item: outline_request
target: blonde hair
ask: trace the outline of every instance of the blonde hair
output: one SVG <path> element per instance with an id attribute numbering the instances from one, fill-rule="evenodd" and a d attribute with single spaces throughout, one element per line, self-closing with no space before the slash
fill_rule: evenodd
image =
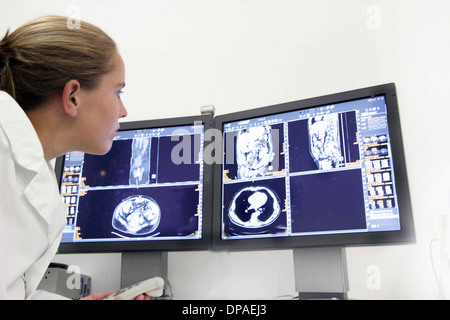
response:
<path id="1" fill-rule="evenodd" d="M 79 80 L 81 87 L 88 89 L 94 88 L 99 84 L 101 77 L 112 69 L 111 62 L 113 54 L 116 49 L 116 44 L 108 35 L 99 28 L 82 20 L 78 29 L 68 28 L 66 17 L 56 16 L 44 16 L 31 21 L 20 27 L 11 33 L 7 31 L 0 43 L 0 89 L 10 94 L 25 111 L 35 108 L 54 95 L 62 93 L 63 88 L 68 81 L 74 79 Z"/>

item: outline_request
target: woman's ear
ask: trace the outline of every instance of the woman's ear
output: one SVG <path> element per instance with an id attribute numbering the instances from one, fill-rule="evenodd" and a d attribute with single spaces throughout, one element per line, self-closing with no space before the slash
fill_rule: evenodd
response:
<path id="1" fill-rule="evenodd" d="M 79 110 L 80 104 L 80 94 L 81 86 L 78 80 L 69 80 L 64 87 L 62 92 L 61 103 L 62 109 L 64 113 L 73 118 L 77 116 Z"/>

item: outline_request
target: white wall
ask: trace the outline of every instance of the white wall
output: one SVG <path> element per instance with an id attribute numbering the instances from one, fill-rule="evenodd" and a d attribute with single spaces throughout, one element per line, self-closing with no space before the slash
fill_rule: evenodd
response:
<path id="1" fill-rule="evenodd" d="M 447 160 L 450 156 L 447 125 L 450 114 L 450 19 L 450 2 L 445 0 L 417 0 L 399 1 L 377 0 L 179 0 L 112 0 L 80 1 L 46 0 L 36 1 L 16 0 L 0 3 L 0 33 L 8 27 L 15 28 L 31 18 L 44 14 L 80 14 L 81 18 L 99 25 L 117 41 L 127 69 L 127 85 L 124 98 L 129 112 L 128 120 L 170 117 L 198 114 L 201 105 L 214 104 L 218 114 L 274 104 L 389 82 L 397 84 L 403 135 L 417 237 L 417 244 L 405 246 L 354 248 L 346 249 L 350 276 L 350 297 L 358 299 L 435 299 L 444 297 L 436 284 L 429 255 L 430 241 L 437 237 L 437 216 L 450 212 L 450 166 Z M 219 298 L 266 298 L 294 294 L 292 251 L 231 253 L 194 252 L 169 254 L 169 277 L 176 298 L 210 299 Z M 79 265 L 83 272 L 93 276 L 93 289 L 98 292 L 117 289 L 121 255 L 104 255 L 60 255 L 55 260 Z M 370 282 L 375 274 L 379 278 L 375 286 Z"/>

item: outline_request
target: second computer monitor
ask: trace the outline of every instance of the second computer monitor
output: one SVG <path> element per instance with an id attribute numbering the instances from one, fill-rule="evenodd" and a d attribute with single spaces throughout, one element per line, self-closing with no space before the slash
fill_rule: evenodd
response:
<path id="1" fill-rule="evenodd" d="M 390 84 L 336 94 L 218 116 L 215 122 L 216 128 L 222 132 L 221 161 L 215 167 L 214 244 L 217 248 L 239 249 L 361 245 L 378 243 L 394 243 L 410 241 L 414 238 L 412 219 L 400 128 L 395 86 Z"/>

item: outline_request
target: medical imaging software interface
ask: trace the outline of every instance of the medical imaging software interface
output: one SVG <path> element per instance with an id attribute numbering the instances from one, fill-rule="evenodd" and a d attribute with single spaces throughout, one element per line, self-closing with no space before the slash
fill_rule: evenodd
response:
<path id="1" fill-rule="evenodd" d="M 356 100 L 245 120 L 223 123 L 222 227 L 221 234 L 222 239 L 234 239 L 280 237 L 386 231 L 399 230 L 400 226 L 386 109 L 384 95 L 371 98 Z"/>
<path id="2" fill-rule="evenodd" d="M 117 241 L 202 239 L 203 148 L 204 138 L 204 125 L 198 125 L 119 131 L 110 151 L 105 156 L 95 156 L 77 152 L 65 154 L 60 193 L 67 206 L 67 224 L 63 233 L 62 242 L 76 242 Z"/>

